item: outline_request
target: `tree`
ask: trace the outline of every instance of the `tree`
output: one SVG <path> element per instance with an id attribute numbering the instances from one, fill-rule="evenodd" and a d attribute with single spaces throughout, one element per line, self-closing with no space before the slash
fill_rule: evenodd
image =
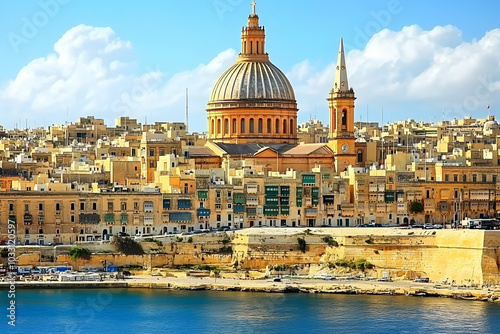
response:
<path id="1" fill-rule="evenodd" d="M 298 246 L 300 250 L 301 250 L 304 254 L 306 250 L 306 246 L 307 244 L 304 238 L 299 238 L 301 237 L 297 238 Z"/>
<path id="2" fill-rule="evenodd" d="M 70 250 L 69 254 L 70 254 L 71 259 L 75 260 L 79 258 L 89 260 L 91 256 L 91 253 L 89 249 L 85 248 L 81 248 L 77 246 L 73 246 Z"/>
<path id="3" fill-rule="evenodd" d="M 412 202 L 410 205 L 410 211 L 416 213 L 420 213 L 424 211 L 424 207 L 423 207 L 422 203 L 418 202 Z"/>
<path id="4" fill-rule="evenodd" d="M 111 244 L 115 247 L 117 251 L 122 253 L 126 255 L 143 255 L 144 251 L 142 247 L 139 243 L 132 239 L 128 237 L 125 237 L 115 236 L 112 241 Z"/>

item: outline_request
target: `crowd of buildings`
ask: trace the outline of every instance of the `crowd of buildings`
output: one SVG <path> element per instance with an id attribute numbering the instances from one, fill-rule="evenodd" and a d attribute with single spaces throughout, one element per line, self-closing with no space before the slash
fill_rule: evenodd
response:
<path id="1" fill-rule="evenodd" d="M 120 117 L 111 128 L 101 119 L 93 117 L 80 118 L 74 123 L 34 129 L 0 129 L 0 207 L 0 242 L 8 239 L 7 222 L 15 223 L 19 244 L 67 243 L 102 240 L 117 234 L 167 234 L 222 227 L 248 228 L 262 226 L 319 226 L 350 227 L 368 223 L 403 225 L 418 223 L 440 223 L 449 227 L 465 218 L 500 217 L 499 147 L 500 127 L 492 115 L 484 119 L 467 118 L 430 124 L 411 120 L 386 124 L 354 122 L 354 90 L 348 86 L 344 49 L 341 41 L 334 85 L 328 96 L 329 124 L 324 126 L 318 119 L 297 125 L 297 105 L 292 87 L 283 73 L 271 63 L 265 49 L 265 34 L 254 8 L 247 25 L 242 31 L 242 51 L 234 65 L 225 71 L 214 86 L 207 108 L 207 134 L 188 133 L 184 123 L 139 124 L 134 118 Z"/>

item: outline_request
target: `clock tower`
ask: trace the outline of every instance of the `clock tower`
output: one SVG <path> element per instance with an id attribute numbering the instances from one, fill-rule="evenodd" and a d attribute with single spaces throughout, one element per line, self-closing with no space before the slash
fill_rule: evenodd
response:
<path id="1" fill-rule="evenodd" d="M 330 91 L 328 99 L 330 115 L 329 120 L 330 127 L 329 131 L 328 146 L 335 152 L 335 166 L 337 172 L 342 172 L 346 170 L 349 165 L 355 165 L 356 161 L 355 146 L 354 125 L 355 95 L 353 89 L 348 87 L 348 82 L 343 42 L 341 38 L 336 70 L 334 86 Z"/>

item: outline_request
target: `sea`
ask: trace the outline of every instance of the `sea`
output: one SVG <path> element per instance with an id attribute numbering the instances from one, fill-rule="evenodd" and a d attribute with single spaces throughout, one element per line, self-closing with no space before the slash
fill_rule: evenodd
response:
<path id="1" fill-rule="evenodd" d="M 94 334 L 117 333 L 288 333 L 368 333 L 372 334 L 381 333 L 500 333 L 500 306 L 494 303 L 458 300 L 442 298 L 392 296 L 307 294 L 301 293 L 274 294 L 270 293 L 153 290 L 147 289 L 62 289 L 24 290 L 18 289 L 16 293 L 15 327 L 8 325 L 6 305 L 9 301 L 6 290 L 0 290 L 0 303 L 2 310 L 0 333 L 90 333 Z"/>

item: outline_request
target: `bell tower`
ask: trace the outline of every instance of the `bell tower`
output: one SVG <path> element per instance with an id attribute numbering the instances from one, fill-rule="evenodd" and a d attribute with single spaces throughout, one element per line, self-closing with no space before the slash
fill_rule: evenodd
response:
<path id="1" fill-rule="evenodd" d="M 346 170 L 349 165 L 355 165 L 356 157 L 355 151 L 354 118 L 355 104 L 354 102 L 356 98 L 353 89 L 348 87 L 348 82 L 343 42 L 341 38 L 339 49 L 334 85 L 330 91 L 328 99 L 330 115 L 329 116 L 329 131 L 328 146 L 335 152 L 335 163 L 337 172 L 342 172 Z"/>

